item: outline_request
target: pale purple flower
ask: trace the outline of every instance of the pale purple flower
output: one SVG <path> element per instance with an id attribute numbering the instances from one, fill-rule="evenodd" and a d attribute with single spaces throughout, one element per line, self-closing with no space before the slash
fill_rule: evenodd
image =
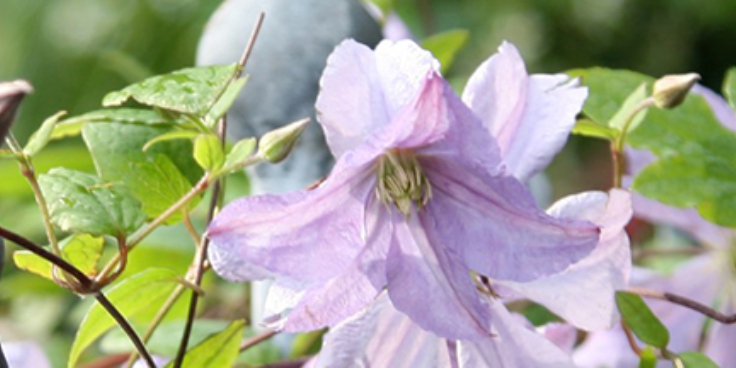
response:
<path id="1" fill-rule="evenodd" d="M 587 91 L 563 75 L 528 76 L 516 49 L 506 42 L 498 54 L 483 64 L 471 79 L 461 101 L 439 75 L 437 61 L 411 41 L 383 41 L 374 51 L 349 39 L 338 46 L 329 59 L 321 81 L 321 90 L 317 103 L 318 117 L 337 162 L 330 175 L 315 189 L 279 196 L 258 196 L 241 199 L 227 206 L 207 229 L 212 242 L 208 256 L 216 272 L 231 280 L 275 279 L 275 290 L 291 297 L 278 302 L 292 307 L 278 326 L 287 331 L 304 331 L 334 325 L 369 305 L 385 288 L 393 306 L 421 327 L 449 339 L 480 339 L 488 337 L 492 322 L 487 303 L 478 295 L 470 270 L 498 281 L 523 282 L 558 273 L 591 252 L 599 239 L 599 228 L 588 222 L 549 216 L 538 208 L 522 181 L 545 166 L 564 143 Z"/>
<path id="2" fill-rule="evenodd" d="M 476 341 L 457 341 L 445 339 L 422 329 L 393 307 L 384 293 L 372 306 L 331 329 L 325 337 L 322 350 L 306 367 L 312 368 L 333 367 L 423 367 L 427 368 L 462 367 L 492 367 L 496 368 L 535 367 L 574 367 L 570 355 L 578 333 L 571 325 L 555 323 L 544 326 L 535 331 L 529 322 L 519 315 L 510 314 L 503 305 L 504 298 L 488 298 L 488 310 L 493 318 L 491 335 Z M 629 196 L 626 191 L 614 190 L 608 195 L 598 192 L 584 193 L 561 200 L 547 212 L 592 221 L 602 227 L 601 241 L 592 254 L 561 273 L 537 285 L 527 285 L 522 289 L 538 299 L 541 287 L 546 286 L 558 294 L 556 298 L 545 297 L 545 306 L 554 310 L 571 311 L 565 314 L 573 321 L 589 325 L 588 318 L 575 317 L 575 313 L 599 318 L 598 324 L 610 323 L 614 314 L 613 289 L 624 287 L 630 263 L 628 241 L 623 227 L 631 216 Z M 601 288 L 607 295 L 590 290 L 595 287 Z"/>
<path id="3" fill-rule="evenodd" d="M 656 224 L 667 225 L 684 231 L 698 241 L 705 251 L 680 265 L 668 276 L 642 269 L 636 269 L 631 280 L 632 285 L 681 295 L 713 307 L 726 314 L 736 314 L 736 231 L 718 226 L 702 218 L 695 209 L 676 208 L 635 194 L 632 198 L 635 216 Z M 724 325 L 714 321 L 706 330 L 706 317 L 695 311 L 664 301 L 646 300 L 649 305 L 670 331 L 669 351 L 680 352 L 701 350 L 722 367 L 736 367 L 736 350 L 732 348 L 736 338 L 736 325 Z M 614 367 L 636 365 L 638 360 L 629 346 L 623 333 L 620 329 L 597 332 L 591 335 L 576 353 L 576 362 L 587 367 Z M 724 99 L 705 87 L 695 85 L 692 92 L 705 98 L 714 114 L 725 127 L 736 132 L 736 113 L 728 105 Z M 633 177 L 654 160 L 654 155 L 648 152 L 628 149 L 629 169 Z M 670 367 L 669 362 L 660 365 Z"/>

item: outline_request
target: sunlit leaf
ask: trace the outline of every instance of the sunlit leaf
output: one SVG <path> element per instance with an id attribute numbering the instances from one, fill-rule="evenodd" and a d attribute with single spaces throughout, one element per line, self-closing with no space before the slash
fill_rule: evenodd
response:
<path id="1" fill-rule="evenodd" d="M 257 142 L 255 138 L 247 138 L 237 142 L 228 153 L 223 166 L 225 168 L 222 170 L 230 170 L 251 156 L 255 150 L 256 144 Z"/>
<path id="2" fill-rule="evenodd" d="M 94 277 L 97 273 L 97 264 L 102 253 L 104 244 L 104 239 L 100 237 L 96 237 L 86 234 L 75 234 L 64 241 L 60 244 L 61 248 L 62 257 L 81 271 L 87 275 Z M 45 259 L 29 251 L 22 250 L 16 251 L 13 255 L 13 259 L 17 267 L 53 281 L 52 270 L 52 264 Z"/>
<path id="3" fill-rule="evenodd" d="M 167 141 L 183 139 L 192 139 L 198 136 L 200 133 L 190 130 L 172 130 L 156 137 L 146 142 L 142 149 L 144 152 L 151 148 L 155 144 Z"/>
<path id="4" fill-rule="evenodd" d="M 235 361 L 239 352 L 239 348 L 243 335 L 245 323 L 243 320 L 235 320 L 224 330 L 211 336 L 187 351 L 182 364 L 183 367 L 199 368 L 212 368 L 231 367 Z M 173 361 L 166 366 L 167 367 L 173 367 Z"/>
<path id="5" fill-rule="evenodd" d="M 620 133 L 618 130 L 599 123 L 593 121 L 588 119 L 582 119 L 578 120 L 572 131 L 573 134 L 575 134 L 607 140 L 613 140 L 617 138 Z"/>
<path id="6" fill-rule="evenodd" d="M 639 368 L 655 368 L 657 364 L 657 355 L 655 351 L 652 347 L 648 346 L 641 350 L 640 357 Z"/>
<path id="7" fill-rule="evenodd" d="M 736 67 L 731 67 L 728 71 L 724 80 L 723 90 L 725 98 L 726 98 L 730 106 L 734 109 L 736 109 Z"/>
<path id="8" fill-rule="evenodd" d="M 217 170 L 222 166 L 225 160 L 221 143 L 218 137 L 212 134 L 202 134 L 195 139 L 194 148 L 194 158 L 200 166 L 207 171 L 210 172 Z"/>
<path id="9" fill-rule="evenodd" d="M 203 117 L 208 113 L 211 108 L 225 91 L 237 67 L 236 63 L 231 65 L 211 66 L 182 69 L 168 74 L 152 77 L 138 83 L 129 86 L 119 91 L 108 93 L 103 100 L 103 106 L 118 106 L 131 99 L 145 105 L 193 115 Z"/>
<path id="10" fill-rule="evenodd" d="M 245 85 L 247 81 L 247 77 L 240 78 L 230 83 L 226 89 L 210 110 L 206 117 L 206 120 L 210 126 L 214 126 L 217 121 L 226 114 Z"/>
<path id="11" fill-rule="evenodd" d="M 423 40 L 421 43 L 422 47 L 431 52 L 440 63 L 442 72 L 444 73 L 449 70 L 457 54 L 467 42 L 469 37 L 469 33 L 467 30 L 457 29 L 436 34 Z"/>
<path id="12" fill-rule="evenodd" d="M 66 119 L 57 124 L 54 129 L 50 139 L 57 139 L 79 135 L 83 126 L 88 123 L 113 122 L 127 123 L 148 124 L 154 125 L 159 124 L 181 124 L 182 120 L 151 109 L 131 108 L 111 108 L 93 111 Z"/>
<path id="13" fill-rule="evenodd" d="M 630 94 L 624 102 L 622 106 L 610 120 L 607 125 L 610 127 L 621 131 L 624 127 L 629 116 L 634 108 L 648 97 L 647 92 L 646 84 L 642 83 L 639 87 Z M 636 114 L 629 124 L 628 131 L 633 131 L 644 119 L 646 115 L 646 109 Z"/>
<path id="14" fill-rule="evenodd" d="M 648 76 L 628 70 L 618 70 L 596 67 L 587 69 L 579 69 L 568 71 L 568 75 L 581 78 L 582 84 L 588 87 L 589 92 L 583 108 L 584 115 L 590 119 L 602 125 L 607 125 L 625 102 L 638 87 L 644 82 L 648 87 L 655 80 Z"/>
<path id="15" fill-rule="evenodd" d="M 109 290 L 106 295 L 110 301 L 126 318 L 130 318 L 145 310 L 158 308 L 177 285 L 177 274 L 169 270 L 163 269 L 150 269 L 124 280 Z M 69 368 L 75 367 L 81 353 L 117 323 L 114 320 L 100 304 L 95 303 L 87 313 L 78 330 L 72 346 L 68 363 Z M 134 349 L 131 342 L 130 350 Z"/>
<path id="16" fill-rule="evenodd" d="M 631 330 L 642 342 L 661 349 L 666 348 L 669 341 L 669 334 L 666 328 L 651 310 L 644 302 L 640 296 L 627 292 L 617 291 L 615 299 L 619 310 L 625 323 Z"/>
<path id="17" fill-rule="evenodd" d="M 42 191 L 47 200 L 52 222 L 65 232 L 86 233 L 94 235 L 105 235 L 118 236 L 128 234 L 137 229 L 145 221 L 145 216 L 141 209 L 141 204 L 125 187 L 108 183 L 95 176 L 62 168 L 56 168 L 40 176 L 38 180 Z"/>
<path id="18" fill-rule="evenodd" d="M 718 368 L 718 365 L 712 361 L 709 357 L 699 352 L 686 352 L 678 354 L 680 361 L 684 364 L 685 368 Z"/>
<path id="19" fill-rule="evenodd" d="M 41 126 L 30 138 L 23 150 L 24 154 L 29 156 L 33 156 L 46 146 L 51 139 L 51 135 L 55 126 L 61 117 L 63 117 L 66 113 L 64 110 L 46 119 Z"/>

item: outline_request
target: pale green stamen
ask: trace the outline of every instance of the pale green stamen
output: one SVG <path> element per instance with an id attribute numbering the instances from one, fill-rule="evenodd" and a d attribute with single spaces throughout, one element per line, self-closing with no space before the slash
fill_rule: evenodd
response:
<path id="1" fill-rule="evenodd" d="M 407 216 L 411 213 L 412 204 L 420 209 L 426 205 L 431 198 L 432 194 L 431 186 L 418 161 L 414 154 L 410 152 L 394 150 L 387 153 L 380 159 L 377 170 L 378 180 L 376 188 L 376 195 L 384 204 L 389 205 L 393 204 L 400 212 Z"/>

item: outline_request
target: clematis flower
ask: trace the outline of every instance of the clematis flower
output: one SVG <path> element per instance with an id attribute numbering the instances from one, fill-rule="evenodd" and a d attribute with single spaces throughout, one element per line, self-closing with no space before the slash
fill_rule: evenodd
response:
<path id="1" fill-rule="evenodd" d="M 633 195 L 633 206 L 635 216 L 656 224 L 667 225 L 681 230 L 695 238 L 705 251 L 680 265 L 668 276 L 642 269 L 635 270 L 632 285 L 681 295 L 713 307 L 726 314 L 736 313 L 736 266 L 734 261 L 736 253 L 736 231 L 718 226 L 704 219 L 693 209 L 676 208 L 639 195 Z M 645 300 L 670 331 L 669 349 L 676 352 L 693 351 L 702 351 L 721 367 L 732 366 L 736 358 L 733 343 L 736 339 L 736 326 L 713 322 L 708 326 L 706 317 L 692 310 L 663 301 Z M 576 352 L 576 361 L 587 367 L 614 367 L 636 365 L 638 361 L 620 329 L 593 333 Z M 696 84 L 691 92 L 705 98 L 714 114 L 725 127 L 736 132 L 736 113 L 728 105 L 725 100 L 709 89 Z M 627 152 L 632 177 L 654 161 L 654 156 L 646 151 L 637 151 L 632 149 Z M 671 363 L 662 362 L 661 366 L 671 366 Z"/>
<path id="2" fill-rule="evenodd" d="M 493 318 L 492 334 L 478 341 L 459 341 L 445 339 L 422 329 L 392 306 L 386 295 L 382 295 L 373 305 L 331 329 L 325 337 L 322 351 L 306 365 L 311 368 L 332 367 L 497 367 L 574 367 L 570 355 L 578 333 L 570 324 L 549 324 L 536 332 L 527 320 L 506 310 L 503 296 L 486 297 L 488 309 Z M 613 289 L 624 288 L 627 267 L 630 263 L 628 239 L 623 228 L 631 216 L 629 193 L 614 189 L 609 195 L 599 192 L 588 192 L 562 199 L 547 212 L 551 214 L 592 221 L 602 227 L 601 240 L 593 253 L 561 273 L 520 287 L 520 296 L 539 300 L 539 288 L 547 287 L 557 294 L 556 298 L 546 298 L 544 305 L 566 316 L 575 323 L 589 326 L 590 314 L 594 314 L 598 324 L 610 324 L 614 312 Z M 607 295 L 601 297 L 603 293 L 589 292 L 595 287 L 605 290 Z M 589 314 L 587 318 L 575 318 L 575 313 Z M 574 313 L 565 313 L 566 309 L 575 309 Z M 582 298 L 593 300 L 581 302 Z"/>
<path id="3" fill-rule="evenodd" d="M 391 304 L 420 327 L 452 340 L 471 340 L 489 337 L 491 317 L 487 303 L 479 297 L 471 271 L 497 281 L 524 282 L 560 272 L 590 253 L 599 241 L 599 227 L 585 221 L 550 216 L 538 208 L 522 181 L 543 167 L 563 144 L 571 126 L 587 92 L 565 76 L 528 76 L 515 48 L 506 42 L 498 54 L 483 64 L 471 79 L 461 101 L 439 74 L 438 61 L 411 41 L 383 41 L 374 51 L 349 39 L 336 48 L 328 60 L 317 103 L 318 117 L 337 163 L 330 174 L 317 188 L 279 196 L 265 195 L 241 199 L 226 206 L 207 229 L 211 240 L 208 257 L 217 273 L 231 280 L 274 279 L 279 302 L 291 308 L 277 326 L 287 331 L 306 331 L 337 324 L 370 304 L 386 288 Z"/>

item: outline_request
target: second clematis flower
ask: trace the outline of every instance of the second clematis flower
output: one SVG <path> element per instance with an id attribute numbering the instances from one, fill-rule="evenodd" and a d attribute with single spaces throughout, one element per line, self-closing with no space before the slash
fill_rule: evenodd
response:
<path id="1" fill-rule="evenodd" d="M 304 331 L 335 325 L 370 304 L 385 288 L 393 306 L 422 328 L 452 340 L 475 340 L 488 337 L 491 330 L 491 313 L 476 289 L 472 272 L 496 280 L 523 282 L 559 272 L 591 252 L 599 240 L 599 228 L 590 222 L 549 216 L 539 208 L 522 182 L 546 165 L 564 143 L 569 129 L 559 127 L 572 125 L 586 95 L 585 89 L 561 75 L 528 77 L 514 47 L 505 42 L 499 55 L 486 61 L 472 77 L 461 100 L 440 76 L 438 61 L 411 41 L 383 41 L 374 51 L 349 39 L 338 46 L 328 60 L 317 103 L 318 117 L 337 163 L 330 174 L 317 188 L 279 196 L 268 195 L 243 198 L 225 207 L 208 228 L 210 238 L 209 259 L 216 272 L 231 280 L 275 279 L 276 289 L 293 302 L 278 327 L 288 331 Z"/>

